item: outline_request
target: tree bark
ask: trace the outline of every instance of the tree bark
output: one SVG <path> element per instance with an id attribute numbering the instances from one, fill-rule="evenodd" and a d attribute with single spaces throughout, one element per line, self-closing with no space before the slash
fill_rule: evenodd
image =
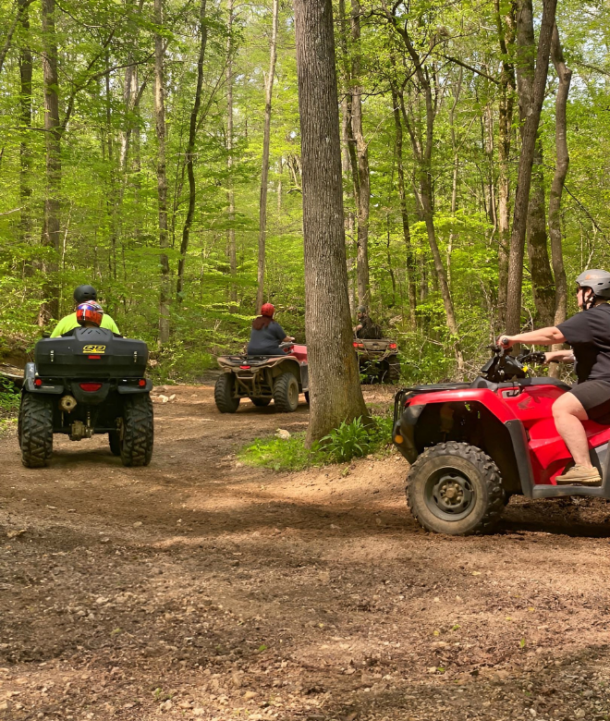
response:
<path id="1" fill-rule="evenodd" d="M 185 155 L 186 159 L 186 168 L 189 187 L 189 197 L 187 214 L 184 223 L 179 256 L 176 297 L 178 303 L 182 303 L 184 288 L 184 272 L 187 252 L 189 246 L 190 232 L 194 216 L 196 199 L 196 184 L 194 171 L 195 147 L 197 132 L 197 127 L 202 95 L 204 62 L 207 39 L 206 10 L 206 0 L 200 0 L 199 16 L 200 38 L 199 53 L 197 63 L 197 75 L 195 95 L 189 123 L 189 133 Z"/>
<path id="2" fill-rule="evenodd" d="M 538 133 L 534 151 L 527 225 L 527 243 L 533 295 L 536 308 L 536 323 L 545 327 L 552 324 L 555 299 L 554 283 L 548 254 L 546 225 L 544 176 L 543 171 L 543 154 L 541 140 Z M 516 62 L 519 97 L 519 109 L 521 128 L 523 132 L 525 120 L 532 111 L 532 105 L 534 101 L 535 47 L 534 22 L 532 0 L 521 0 L 517 20 L 517 47 Z"/>
<path id="3" fill-rule="evenodd" d="M 352 102 L 351 115 L 355 153 L 351 156 L 355 163 L 352 174 L 359 179 L 355 187 L 355 196 L 357 211 L 357 289 L 359 305 L 368 306 L 370 300 L 368 244 L 370 208 L 370 174 L 368 156 L 368 147 L 363 130 L 362 103 L 362 87 L 360 83 L 361 64 L 359 56 L 361 31 L 360 26 L 360 0 L 352 0 L 351 18 L 352 36 L 354 47 L 354 56 L 351 73 L 353 84 L 351 91 Z"/>
<path id="4" fill-rule="evenodd" d="M 226 77 L 227 87 L 227 168 L 228 174 L 227 197 L 229 227 L 227 233 L 227 239 L 231 278 L 230 295 L 230 312 L 237 312 L 237 287 L 235 281 L 237 270 L 237 262 L 235 228 L 235 205 L 233 179 L 233 125 L 233 41 L 232 37 L 233 27 L 233 0 L 228 0 L 228 24 Z"/>
<path id="5" fill-rule="evenodd" d="M 553 32 L 551 48 L 551 56 L 559 81 L 556 99 L 556 127 L 555 131 L 556 149 L 556 165 L 550 192 L 548 221 L 551 246 L 551 252 L 556 288 L 556 301 L 553 325 L 557 325 L 566 319 L 567 311 L 567 282 L 563 259 L 560 215 L 563 190 L 569 167 L 569 155 L 567 141 L 567 123 L 566 110 L 571 80 L 572 72 L 567 66 L 564 59 L 557 26 L 555 25 Z M 561 349 L 559 345 L 552 348 L 556 350 Z"/>
<path id="6" fill-rule="evenodd" d="M 504 326 L 506 313 L 509 247 L 510 239 L 510 154 L 513 133 L 512 129 L 516 83 L 514 66 L 512 59 L 514 50 L 516 5 L 515 0 L 511 1 L 508 14 L 503 17 L 499 0 L 495 0 L 495 13 L 500 50 L 502 54 L 502 67 L 500 77 L 498 164 L 499 171 L 498 182 L 498 229 L 499 235 L 498 258 L 499 277 L 498 288 L 498 319 L 500 326 Z"/>
<path id="7" fill-rule="evenodd" d="M 42 0 L 41 5 L 42 15 L 43 49 L 42 55 L 45 109 L 46 179 L 46 192 L 42 244 L 53 251 L 53 260 L 44 261 L 43 270 L 47 278 L 45 289 L 46 301 L 41 308 L 39 316 L 39 325 L 46 325 L 51 318 L 57 318 L 59 314 L 59 289 L 54 275 L 58 270 L 56 258 L 60 248 L 61 179 L 61 129 L 59 115 L 59 89 L 57 40 L 55 26 L 55 0 Z"/>
<path id="8" fill-rule="evenodd" d="M 277 40 L 279 5 L 279 0 L 273 0 L 272 23 L 272 32 L 270 44 L 270 54 L 269 71 L 265 85 L 265 113 L 263 147 L 259 209 L 258 269 L 257 278 L 258 286 L 257 295 L 257 312 L 259 312 L 264 300 L 265 268 L 265 252 L 267 225 L 267 199 L 269 164 L 272 99 L 277 52 Z"/>
<path id="9" fill-rule="evenodd" d="M 346 264 L 339 120 L 336 76 L 332 0 L 295 0 L 294 4 L 301 134 L 306 311 L 305 320 L 308 347 L 311 408 L 307 439 L 308 444 L 321 439 L 342 422 L 368 416 L 360 384 L 357 361 L 353 348 Z"/>
<path id="10" fill-rule="evenodd" d="M 523 260 L 532 170 L 536 141 L 547 78 L 552 31 L 554 26 L 557 0 L 543 0 L 543 12 L 539 40 L 533 87 L 533 96 L 531 110 L 524 123 L 513 219 L 513 226 L 510 247 L 508 281 L 506 328 L 508 334 L 519 333 L 521 310 L 521 295 L 523 272 Z"/>
<path id="11" fill-rule="evenodd" d="M 31 170 L 32 162 L 29 133 L 31 129 L 32 117 L 32 93 L 33 59 L 30 43 L 29 0 L 20 0 L 20 9 L 22 8 L 20 18 L 23 34 L 23 38 L 19 54 L 20 86 L 20 130 L 21 134 L 20 151 L 20 242 L 29 242 L 31 238 L 32 226 L 30 202 L 32 194 L 31 179 Z"/>
<path id="12" fill-rule="evenodd" d="M 154 105 L 156 133 L 158 145 L 157 156 L 157 181 L 160 264 L 159 328 L 159 344 L 162 345 L 168 342 L 170 335 L 170 311 L 171 281 L 168 255 L 166 251 L 169 245 L 167 199 L 166 150 L 166 140 L 164 70 L 164 42 L 163 37 L 158 31 L 155 35 L 155 72 Z M 160 28 L 163 24 L 163 0 L 154 0 L 154 22 Z"/>

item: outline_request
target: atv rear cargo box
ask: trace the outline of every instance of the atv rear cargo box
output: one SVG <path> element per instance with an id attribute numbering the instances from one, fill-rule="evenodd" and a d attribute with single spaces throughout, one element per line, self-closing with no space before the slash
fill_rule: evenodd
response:
<path id="1" fill-rule="evenodd" d="M 35 360 L 38 376 L 57 378 L 74 377 L 91 378 L 140 378 L 144 376 L 148 358 L 148 351 L 146 343 L 142 341 L 115 337 L 110 330 L 99 328 L 78 328 L 73 335 L 59 338 L 43 339 L 37 343 L 35 350 Z"/>

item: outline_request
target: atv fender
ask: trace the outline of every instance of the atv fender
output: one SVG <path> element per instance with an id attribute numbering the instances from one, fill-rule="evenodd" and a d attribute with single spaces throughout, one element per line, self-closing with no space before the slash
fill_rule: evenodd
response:
<path id="1" fill-rule="evenodd" d="M 118 384 L 117 390 L 120 395 L 128 395 L 146 393 L 150 393 L 153 388 L 153 384 L 150 379 L 146 379 L 146 386 L 142 387 L 137 385 L 127 384 Z"/>
<path id="2" fill-rule="evenodd" d="M 488 447 L 484 449 L 499 466 L 507 490 L 512 493 L 521 493 L 526 497 L 533 497 L 534 479 L 526 432 L 522 422 L 500 403 L 495 395 L 486 389 L 470 390 L 454 394 L 451 403 L 447 403 L 446 396 L 435 393 L 426 394 L 427 403 L 418 403 L 404 407 L 394 426 L 394 442 L 401 453 L 412 465 L 425 447 L 441 441 L 433 437 L 426 443 L 428 433 L 416 436 L 416 427 L 420 421 L 425 423 L 426 416 L 422 417 L 426 409 L 434 406 L 438 407 L 439 421 L 430 432 L 434 435 L 447 430 L 443 426 L 445 414 L 451 423 L 453 410 L 462 407 L 470 407 L 486 414 L 481 420 L 479 424 Z M 451 440 L 451 435 L 448 431 L 446 439 Z M 400 402 L 404 405 L 405 395 Z M 473 440 L 462 439 L 469 443 Z"/>

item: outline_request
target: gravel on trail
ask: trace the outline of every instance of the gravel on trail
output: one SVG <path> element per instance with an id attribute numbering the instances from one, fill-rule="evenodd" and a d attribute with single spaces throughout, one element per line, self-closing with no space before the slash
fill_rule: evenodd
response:
<path id="1" fill-rule="evenodd" d="M 241 444 L 283 429 L 293 433 L 306 427 L 308 410 L 303 401 L 296 413 L 285 415 L 244 402 L 236 415 L 220 415 L 214 408 L 211 385 L 156 389 L 156 450 L 149 468 L 123 468 L 102 436 L 76 444 L 56 437 L 56 453 L 49 469 L 23 469 L 14 432 L 0 438 L 0 720 L 145 721 L 152 719 L 364 721 L 573 721 L 610 719 L 610 658 L 609 643 L 610 508 L 604 501 L 571 499 L 536 501 L 512 498 L 497 534 L 485 537 L 449 538 L 426 533 L 412 520 L 404 499 L 405 461 L 396 454 L 292 474 L 249 468 L 234 457 Z M 366 400 L 380 408 L 390 406 L 392 389 L 366 389 Z"/>

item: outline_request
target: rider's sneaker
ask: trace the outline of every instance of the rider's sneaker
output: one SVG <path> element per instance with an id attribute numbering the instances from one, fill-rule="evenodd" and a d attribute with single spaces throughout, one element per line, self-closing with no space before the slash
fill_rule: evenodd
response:
<path id="1" fill-rule="evenodd" d="M 588 467 L 577 464 L 564 473 L 556 478 L 557 485 L 574 485 L 597 486 L 601 485 L 601 477 L 598 471 L 595 467 Z"/>

